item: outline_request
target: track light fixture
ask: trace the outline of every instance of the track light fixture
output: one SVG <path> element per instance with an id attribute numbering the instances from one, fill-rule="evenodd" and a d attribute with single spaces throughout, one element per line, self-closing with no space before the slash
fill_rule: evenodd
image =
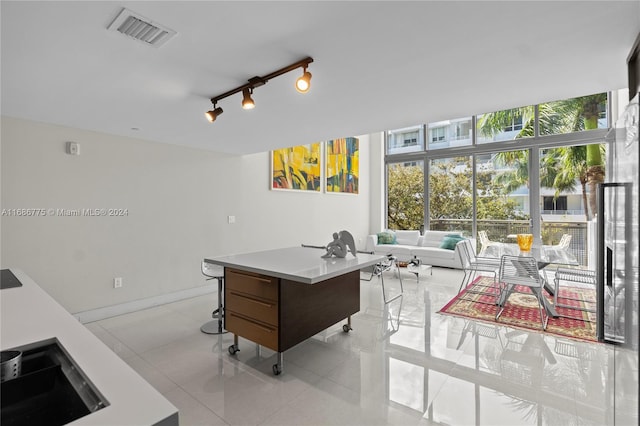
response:
<path id="1" fill-rule="evenodd" d="M 206 112 L 205 116 L 210 123 L 214 122 L 219 115 L 223 113 L 223 109 L 220 107 L 216 107 L 216 103 L 214 101 L 213 106 L 214 109 Z"/>
<path id="2" fill-rule="evenodd" d="M 297 91 L 301 93 L 306 93 L 309 91 L 310 87 L 311 73 L 307 71 L 307 67 L 305 66 L 303 70 L 303 75 L 296 80 L 296 82 L 295 86 Z"/>
<path id="3" fill-rule="evenodd" d="M 243 92 L 242 108 L 245 109 L 252 109 L 256 106 L 252 98 L 251 97 L 252 92 L 253 94 L 253 89 L 251 88 L 244 88 L 242 94 Z"/>
<path id="4" fill-rule="evenodd" d="M 310 88 L 311 73 L 307 71 L 307 67 L 313 60 L 310 56 L 295 63 L 266 75 L 261 77 L 257 76 L 251 78 L 243 85 L 212 98 L 211 101 L 214 107 L 213 111 L 208 111 L 205 115 L 210 122 L 214 122 L 219 115 L 223 112 L 222 108 L 217 107 L 217 102 L 236 93 L 242 92 L 243 96 L 242 105 L 243 109 L 251 109 L 256 106 L 251 96 L 253 93 L 254 88 L 264 85 L 271 79 L 299 68 L 303 68 L 303 75 L 297 79 L 295 86 L 297 91 L 301 93 L 307 93 Z"/>

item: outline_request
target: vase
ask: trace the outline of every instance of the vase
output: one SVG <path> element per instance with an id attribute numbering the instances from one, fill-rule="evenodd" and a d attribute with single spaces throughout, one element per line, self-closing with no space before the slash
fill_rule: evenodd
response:
<path id="1" fill-rule="evenodd" d="M 533 240 L 533 235 L 531 234 L 518 234 L 517 237 L 517 242 L 519 247 L 522 252 L 529 252 L 531 249 L 532 244 Z"/>

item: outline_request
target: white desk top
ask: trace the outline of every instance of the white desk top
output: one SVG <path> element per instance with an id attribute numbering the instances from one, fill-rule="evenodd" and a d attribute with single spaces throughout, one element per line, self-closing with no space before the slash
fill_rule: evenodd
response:
<path id="1" fill-rule="evenodd" d="M 209 258 L 203 260 L 208 263 L 235 268 L 242 270 L 295 281 L 308 284 L 313 284 L 322 281 L 375 264 L 386 258 L 386 256 L 360 253 L 355 257 L 349 252 L 345 258 L 338 258 L 334 257 L 325 259 L 320 257 L 327 252 L 323 249 L 301 247 L 286 248 Z"/>
<path id="2" fill-rule="evenodd" d="M 13 348 L 49 339 L 56 338 L 101 394 L 107 399 L 109 406 L 74 421 L 73 425 L 178 425 L 177 409 L 128 365 L 44 291 L 21 270 L 12 269 L 13 274 L 21 281 L 22 286 L 0 290 L 0 331 L 1 335 L 0 346 L 2 350 Z"/>

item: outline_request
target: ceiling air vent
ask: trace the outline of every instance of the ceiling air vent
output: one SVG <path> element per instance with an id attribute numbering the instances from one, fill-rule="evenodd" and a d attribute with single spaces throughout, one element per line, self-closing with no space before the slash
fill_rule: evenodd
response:
<path id="1" fill-rule="evenodd" d="M 155 47 L 158 47 L 165 43 L 177 33 L 166 27 L 152 21 L 130 10 L 123 8 L 113 22 L 109 25 L 108 30 L 115 31 Z"/>

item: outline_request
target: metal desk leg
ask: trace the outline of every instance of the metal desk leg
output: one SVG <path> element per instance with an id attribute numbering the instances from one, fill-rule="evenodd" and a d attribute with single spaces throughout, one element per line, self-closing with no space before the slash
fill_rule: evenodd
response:
<path id="1" fill-rule="evenodd" d="M 223 322 L 224 310 L 222 300 L 222 292 L 223 288 L 222 284 L 223 280 L 223 277 L 217 277 L 218 285 L 218 308 L 212 312 L 212 318 L 217 318 L 217 320 L 213 320 L 206 323 L 201 327 L 201 332 L 208 334 L 214 334 L 214 335 L 227 333 L 223 328 Z"/>
<path id="2" fill-rule="evenodd" d="M 238 335 L 236 334 L 234 334 L 234 343 L 228 347 L 228 350 L 231 355 L 235 355 L 236 352 L 240 351 L 238 344 Z"/>
<path id="3" fill-rule="evenodd" d="M 348 316 L 347 320 L 347 324 L 344 324 L 343 326 L 343 330 L 344 332 L 348 332 L 352 330 L 353 330 L 351 326 L 351 316 Z"/>
<path id="4" fill-rule="evenodd" d="M 277 363 L 272 366 L 274 367 L 272 367 L 274 375 L 278 375 L 282 373 L 283 369 L 283 353 L 278 351 L 277 356 Z"/>

